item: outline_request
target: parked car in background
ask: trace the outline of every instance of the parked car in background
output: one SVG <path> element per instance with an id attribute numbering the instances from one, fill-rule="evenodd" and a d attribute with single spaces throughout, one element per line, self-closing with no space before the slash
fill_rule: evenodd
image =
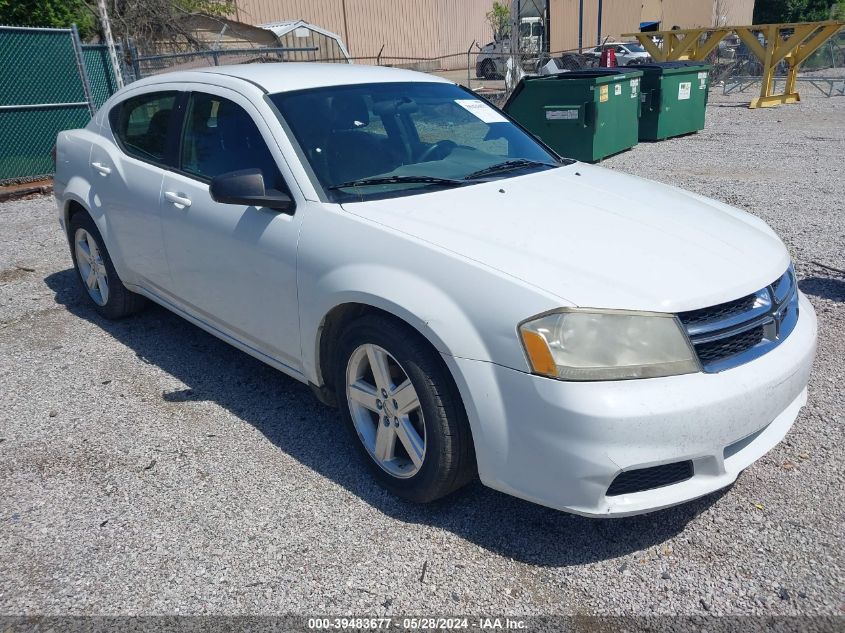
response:
<path id="1" fill-rule="evenodd" d="M 510 54 L 510 39 L 502 39 L 504 40 L 491 42 L 481 47 L 476 57 L 476 62 L 475 73 L 477 78 L 491 80 L 504 78 L 506 70 L 506 64 Z"/>
<path id="2" fill-rule="evenodd" d="M 643 46 L 637 42 L 608 42 L 600 46 L 584 51 L 585 55 L 596 59 L 601 58 L 602 49 L 613 48 L 616 56 L 617 65 L 622 66 L 633 65 L 645 63 L 652 61 L 651 57 Z"/>
<path id="3" fill-rule="evenodd" d="M 85 128 L 58 134 L 54 193 L 80 286 L 95 311 L 107 318 L 127 317 L 151 300 L 310 387 L 323 402 L 336 406 L 349 438 L 333 437 L 327 453 L 340 461 L 356 450 L 379 482 L 402 498 L 423 502 L 445 496 L 478 476 L 487 486 L 554 508 L 591 516 L 623 516 L 678 504 L 724 487 L 783 438 L 803 406 L 816 342 L 816 314 L 798 287 L 786 247 L 763 221 L 733 207 L 675 188 L 559 157 L 503 114 L 468 90 L 433 75 L 373 66 L 283 63 L 230 66 L 158 75 L 127 85 L 108 100 Z"/>
<path id="4" fill-rule="evenodd" d="M 520 20 L 519 29 L 519 61 L 525 71 L 536 72 L 538 57 L 542 55 L 545 48 L 545 30 L 542 18 L 538 17 L 525 17 Z M 502 79 L 506 73 L 507 63 L 511 53 L 511 41 L 508 37 L 488 43 L 480 48 L 476 58 L 475 73 L 477 78 L 488 79 Z"/>

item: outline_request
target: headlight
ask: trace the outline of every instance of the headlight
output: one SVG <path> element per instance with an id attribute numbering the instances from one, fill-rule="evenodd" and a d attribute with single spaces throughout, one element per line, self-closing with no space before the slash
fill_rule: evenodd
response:
<path id="1" fill-rule="evenodd" d="M 701 366 L 692 347 L 674 315 L 613 310 L 587 310 L 567 308 L 523 322 L 518 328 L 528 358 L 534 373 L 564 380 L 579 381 L 613 380 L 657 377 L 698 372 Z"/>

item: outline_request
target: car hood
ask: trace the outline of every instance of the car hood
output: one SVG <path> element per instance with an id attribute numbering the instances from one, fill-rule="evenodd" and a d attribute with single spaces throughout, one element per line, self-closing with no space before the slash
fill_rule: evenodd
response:
<path id="1" fill-rule="evenodd" d="M 775 281 L 786 269 L 790 260 L 784 245 L 763 221 L 727 205 L 669 186 L 577 162 L 565 167 L 458 188 L 396 198 L 342 204 L 344 209 L 363 218 L 453 252 L 507 274 L 577 306 L 675 312 L 717 304 L 749 294 Z"/>

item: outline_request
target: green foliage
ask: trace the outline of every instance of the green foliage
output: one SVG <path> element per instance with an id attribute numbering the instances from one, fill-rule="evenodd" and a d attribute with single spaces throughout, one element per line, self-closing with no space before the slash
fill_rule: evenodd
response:
<path id="1" fill-rule="evenodd" d="M 96 33 L 97 27 L 97 21 L 93 12 L 82 0 L 28 0 L 24 3 L 20 0 L 0 0 L 0 24 L 14 26 L 46 27 L 57 28 L 69 28 L 71 24 L 76 23 L 83 39 Z"/>
<path id="2" fill-rule="evenodd" d="M 756 0 L 754 10 L 754 24 L 763 24 L 820 21 L 827 20 L 838 15 L 841 20 L 845 15 L 845 0 Z"/>
<path id="3" fill-rule="evenodd" d="M 500 40 L 508 36 L 510 32 L 510 25 L 511 19 L 509 6 L 505 3 L 498 0 L 494 0 L 491 11 L 487 12 L 485 17 L 493 32 L 494 40 Z"/>
<path id="4" fill-rule="evenodd" d="M 174 5 L 183 11 L 190 13 L 203 13 L 218 16 L 226 16 L 234 13 L 236 6 L 236 0 L 173 0 Z"/>
<path id="5" fill-rule="evenodd" d="M 116 37 L 148 31 L 149 22 L 158 22 L 158 28 L 153 30 L 163 34 L 168 31 L 167 26 L 185 13 L 204 13 L 216 16 L 226 16 L 234 13 L 236 0 L 147 0 L 140 2 L 133 0 L 110 0 L 108 4 Z M 99 28 L 96 0 L 0 0 L 0 25 L 61 28 L 69 28 L 74 22 L 78 26 L 82 39 L 89 39 L 97 35 Z"/>

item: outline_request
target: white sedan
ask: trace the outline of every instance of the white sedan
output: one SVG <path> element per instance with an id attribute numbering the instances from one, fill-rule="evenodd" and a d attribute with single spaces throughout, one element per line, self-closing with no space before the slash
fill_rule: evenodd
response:
<path id="1" fill-rule="evenodd" d="M 377 67 L 288 63 L 235 66 L 160 75 L 131 84 L 109 99 L 86 128 L 59 134 L 55 183 L 58 213 L 82 287 L 99 313 L 112 319 L 128 316 L 151 300 L 311 387 L 321 400 L 335 407 L 350 430 L 349 451 L 359 450 L 377 480 L 397 495 L 420 502 L 442 497 L 476 477 L 490 487 L 548 506 L 585 515 L 620 516 L 678 504 L 726 486 L 785 436 L 803 404 L 816 341 L 815 313 L 798 288 L 785 246 L 765 223 L 747 213 L 681 190 L 558 157 L 496 109 L 459 86 L 431 75 Z"/>
<path id="2" fill-rule="evenodd" d="M 613 48 L 618 66 L 624 66 L 648 63 L 652 61 L 651 57 L 644 47 L 639 42 L 608 42 L 604 44 L 588 50 L 584 54 L 599 60 L 604 49 L 608 49 Z"/>

